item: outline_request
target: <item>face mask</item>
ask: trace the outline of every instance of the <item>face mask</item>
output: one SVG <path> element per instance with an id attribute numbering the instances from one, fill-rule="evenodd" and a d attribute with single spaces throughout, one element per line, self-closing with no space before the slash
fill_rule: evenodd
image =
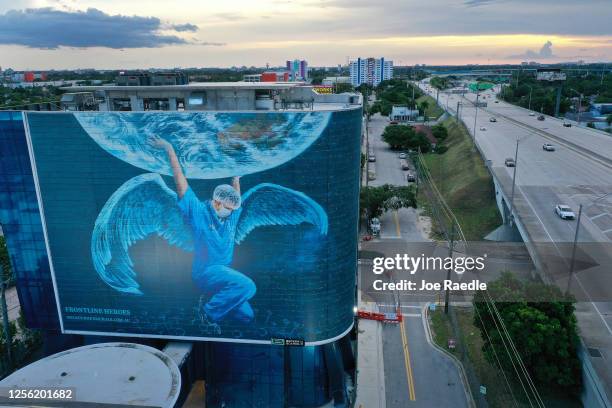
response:
<path id="1" fill-rule="evenodd" d="M 231 213 L 232 211 L 222 206 L 220 208 L 216 210 L 216 212 L 219 218 L 223 218 L 221 219 L 228 217 Z"/>

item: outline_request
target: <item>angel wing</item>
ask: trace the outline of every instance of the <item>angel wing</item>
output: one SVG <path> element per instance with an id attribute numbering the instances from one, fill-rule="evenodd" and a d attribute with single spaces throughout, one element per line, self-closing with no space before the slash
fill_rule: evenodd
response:
<path id="1" fill-rule="evenodd" d="M 274 184 L 264 183 L 257 185 L 246 192 L 243 196 L 242 213 L 238 222 L 235 241 L 238 245 L 254 229 L 261 226 L 276 225 L 298 225 L 304 223 L 308 223 L 317 227 L 321 235 L 326 235 L 328 228 L 328 219 L 325 210 L 317 203 L 303 193 Z"/>
<path id="2" fill-rule="evenodd" d="M 98 216 L 93 231 L 91 245 L 91 254 L 95 269 L 104 282 L 118 291 L 135 294 L 141 294 L 128 250 L 136 242 L 154 234 L 166 239 L 169 243 L 188 251 L 193 251 L 193 239 L 191 230 L 185 222 L 177 204 L 177 194 L 168 188 L 159 174 L 147 173 L 133 178 L 122 185 L 108 200 Z"/>

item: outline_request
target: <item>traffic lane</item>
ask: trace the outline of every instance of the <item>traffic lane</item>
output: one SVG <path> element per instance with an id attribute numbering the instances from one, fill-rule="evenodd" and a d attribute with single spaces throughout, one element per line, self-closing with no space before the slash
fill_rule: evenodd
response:
<path id="1" fill-rule="evenodd" d="M 408 316 L 404 318 L 404 324 L 411 355 L 418 356 L 428 355 L 428 358 L 412 358 L 412 367 L 414 374 L 414 382 L 416 399 L 414 406 L 423 407 L 467 407 L 468 405 L 463 384 L 457 367 L 450 358 L 440 352 L 427 342 L 424 323 L 421 317 Z"/>
<path id="2" fill-rule="evenodd" d="M 492 165 L 500 165 L 509 157 L 514 158 L 517 138 L 521 140 L 519 144 L 519 161 L 517 183 L 528 185 L 559 185 L 563 186 L 575 184 L 603 184 L 612 185 L 612 171 L 607 167 L 586 158 L 582 155 L 561 145 L 555 145 L 556 151 L 552 152 L 544 151 L 541 145 L 552 142 L 544 137 L 506 121 L 502 118 L 494 123 L 489 122 L 489 117 L 481 118 L 479 113 L 477 128 L 477 140 L 487 159 L 492 160 Z M 467 124 L 473 121 L 473 108 L 461 115 Z M 482 125 L 488 130 L 484 131 L 479 130 Z"/>
<path id="3" fill-rule="evenodd" d="M 529 116 L 529 110 L 513 105 L 501 102 L 497 103 L 489 103 L 487 108 L 495 112 L 501 113 L 510 116 L 514 119 L 533 127 L 546 128 L 557 136 L 597 153 L 604 155 L 608 157 L 612 157 L 612 137 L 602 133 L 579 126 L 563 127 L 563 120 L 546 115 L 544 121 L 538 121 L 537 118 L 540 114 L 536 112 L 535 116 Z M 471 101 L 475 101 L 475 94 L 468 94 L 465 98 Z"/>
<path id="4" fill-rule="evenodd" d="M 398 210 L 388 211 L 379 217 L 381 224 L 380 238 L 400 238 L 406 241 L 418 242 L 423 240 L 424 238 L 417 221 L 418 215 L 414 208 L 401 208 Z"/>
<path id="5" fill-rule="evenodd" d="M 385 387 L 387 408 L 401 408 L 409 406 L 416 407 L 417 402 L 421 395 L 414 392 L 414 401 L 411 400 L 410 383 L 410 378 L 404 353 L 404 344 L 400 330 L 399 324 L 380 323 L 384 325 L 382 329 L 384 366 Z M 413 372 L 412 378 L 415 377 Z"/>

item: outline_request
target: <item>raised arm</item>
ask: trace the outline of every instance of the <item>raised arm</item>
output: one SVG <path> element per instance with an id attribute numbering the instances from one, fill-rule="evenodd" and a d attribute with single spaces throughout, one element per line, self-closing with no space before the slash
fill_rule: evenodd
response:
<path id="1" fill-rule="evenodd" d="M 240 180 L 239 182 L 240 177 L 238 176 L 234 176 L 232 180 L 232 184 L 233 188 L 237 191 L 239 195 L 241 194 L 240 187 Z"/>
<path id="2" fill-rule="evenodd" d="M 170 143 L 163 139 L 158 137 L 156 137 L 151 139 L 151 144 L 156 147 L 164 150 L 168 157 L 172 171 L 176 187 L 177 193 L 179 199 L 183 197 L 189 186 L 186 177 L 185 177 L 181 167 L 177 156 L 173 147 Z"/>

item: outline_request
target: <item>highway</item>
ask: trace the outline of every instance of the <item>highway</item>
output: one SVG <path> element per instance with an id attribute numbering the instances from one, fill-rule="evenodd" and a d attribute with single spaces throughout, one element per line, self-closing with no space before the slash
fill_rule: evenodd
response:
<path id="1" fill-rule="evenodd" d="M 539 270 L 545 281 L 553 282 L 563 289 L 567 288 L 573 243 L 578 220 L 562 220 L 553 212 L 556 204 L 568 204 L 577 215 L 580 203 L 584 206 L 579 232 L 576 268 L 570 288 L 578 300 L 577 315 L 582 338 L 587 347 L 597 351 L 591 359 L 606 387 L 608 396 L 612 396 L 612 367 L 604 360 L 612 358 L 612 275 L 610 269 L 612 262 L 612 136 L 579 126 L 563 127 L 563 121 L 546 115 L 543 121 L 537 120 L 538 112 L 531 117 L 528 110 L 500 101 L 496 102 L 495 93 L 499 88 L 479 93 L 479 101 L 487 102 L 487 108 L 474 108 L 476 94 L 470 92 L 464 96 L 439 92 L 439 105 L 448 106 L 451 113 L 456 114 L 457 103 L 461 101 L 460 118 L 475 138 L 479 148 L 501 186 L 504 196 L 511 197 L 513 169 L 505 166 L 504 159 L 514 157 L 518 138 L 519 145 L 515 184 L 514 211 L 519 227 L 531 243 L 540 266 Z M 435 99 L 437 93 L 424 81 L 418 85 Z M 552 143 L 557 149 L 553 152 L 543 151 L 543 143 Z M 489 122 L 493 116 L 497 122 Z"/>

